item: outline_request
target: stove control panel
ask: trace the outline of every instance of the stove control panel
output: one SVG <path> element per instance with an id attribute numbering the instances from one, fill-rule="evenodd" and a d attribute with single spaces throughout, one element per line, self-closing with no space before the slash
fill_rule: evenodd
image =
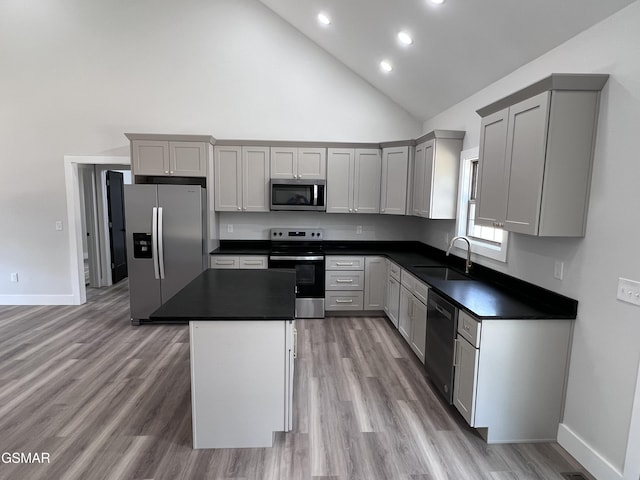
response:
<path id="1" fill-rule="evenodd" d="M 273 241 L 323 241 L 323 229 L 274 229 L 270 229 L 270 239 Z"/>

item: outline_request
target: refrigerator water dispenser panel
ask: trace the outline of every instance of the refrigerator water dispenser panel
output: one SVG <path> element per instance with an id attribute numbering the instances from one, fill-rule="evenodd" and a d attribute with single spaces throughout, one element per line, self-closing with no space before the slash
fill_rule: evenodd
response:
<path id="1" fill-rule="evenodd" d="M 147 233 L 133 233 L 134 258 L 152 258 L 152 235 Z"/>

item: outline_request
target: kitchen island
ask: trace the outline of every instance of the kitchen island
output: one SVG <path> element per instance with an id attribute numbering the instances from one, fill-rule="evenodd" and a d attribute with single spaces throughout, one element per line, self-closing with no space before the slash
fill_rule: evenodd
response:
<path id="1" fill-rule="evenodd" d="M 206 270 L 151 315 L 152 321 L 189 321 L 193 440 L 193 448 L 251 448 L 272 446 L 274 432 L 291 430 L 294 357 L 295 353 L 295 271 L 277 270 Z"/>

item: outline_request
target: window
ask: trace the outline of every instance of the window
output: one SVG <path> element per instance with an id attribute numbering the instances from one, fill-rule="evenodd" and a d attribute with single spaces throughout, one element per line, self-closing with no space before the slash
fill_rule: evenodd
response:
<path id="1" fill-rule="evenodd" d="M 478 147 L 461 152 L 461 168 L 456 234 L 467 236 L 470 240 L 472 252 L 479 255 L 506 262 L 506 255 L 508 239 L 508 233 L 499 228 L 489 226 L 477 225 L 475 220 L 479 171 L 478 156 Z"/>

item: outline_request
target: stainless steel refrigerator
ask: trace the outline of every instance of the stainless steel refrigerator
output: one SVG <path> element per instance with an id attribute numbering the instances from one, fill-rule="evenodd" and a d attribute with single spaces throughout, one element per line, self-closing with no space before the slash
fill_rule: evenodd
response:
<path id="1" fill-rule="evenodd" d="M 130 298 L 130 308 L 132 324 L 137 325 L 148 319 L 149 315 L 203 271 L 207 266 L 206 192 L 202 187 L 192 185 L 139 184 L 125 186 L 125 212 Z"/>

